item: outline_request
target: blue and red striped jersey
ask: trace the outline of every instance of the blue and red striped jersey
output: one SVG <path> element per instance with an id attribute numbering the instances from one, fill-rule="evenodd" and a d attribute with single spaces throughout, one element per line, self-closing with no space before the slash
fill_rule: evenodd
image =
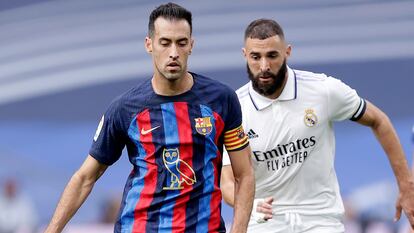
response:
<path id="1" fill-rule="evenodd" d="M 194 80 L 193 87 L 185 93 L 175 96 L 161 96 L 154 92 L 150 80 L 146 80 L 140 85 L 133 88 L 113 101 L 102 118 L 89 154 L 103 164 L 111 165 L 119 159 L 125 146 L 133 169 L 126 182 L 118 220 L 115 226 L 115 232 L 226 232 L 221 216 L 221 202 L 220 179 L 223 144 L 229 151 L 242 149 L 249 144 L 241 126 L 242 121 L 240 105 L 234 91 L 219 82 L 191 72 Z"/>

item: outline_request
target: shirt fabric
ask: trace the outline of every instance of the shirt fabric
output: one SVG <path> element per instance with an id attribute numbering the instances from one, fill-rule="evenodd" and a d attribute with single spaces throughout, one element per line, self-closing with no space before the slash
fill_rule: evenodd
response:
<path id="1" fill-rule="evenodd" d="M 334 168 L 335 144 L 333 122 L 347 119 L 358 120 L 364 113 L 366 105 L 364 100 L 359 97 L 355 91 L 339 80 L 322 74 L 290 69 L 289 67 L 287 82 L 280 96 L 275 100 L 264 97 L 253 90 L 252 83 L 248 83 L 236 91 L 242 108 L 243 120 L 243 126 L 249 138 L 256 181 L 256 191 L 255 198 L 265 198 L 270 196 L 274 198 L 273 209 L 275 214 L 286 215 L 286 225 L 298 225 L 300 216 L 319 216 L 320 221 L 332 226 L 332 219 L 336 219 L 343 229 L 341 221 L 344 209 Z M 275 229 L 272 220 L 259 224 L 252 219 L 249 224 L 250 232 L 280 232 Z M 224 165 L 230 164 L 229 157 L 224 155 Z M 300 227 L 296 227 L 294 232 L 302 232 Z M 293 220 L 288 216 L 294 216 Z M 338 224 L 334 227 L 338 229 Z M 311 219 L 315 222 L 315 218 Z"/>
<path id="2" fill-rule="evenodd" d="M 190 90 L 182 94 L 174 96 L 162 96 L 155 93 L 149 79 L 130 90 L 113 101 L 104 115 L 98 128 L 89 154 L 101 163 L 110 165 L 119 159 L 125 145 L 133 168 L 126 182 L 118 220 L 114 232 L 226 232 L 221 216 L 221 195 L 219 184 L 221 171 L 223 143 L 228 150 L 240 150 L 247 146 L 248 142 L 241 125 L 241 110 L 236 94 L 230 88 L 211 79 L 191 72 L 194 82 Z"/>

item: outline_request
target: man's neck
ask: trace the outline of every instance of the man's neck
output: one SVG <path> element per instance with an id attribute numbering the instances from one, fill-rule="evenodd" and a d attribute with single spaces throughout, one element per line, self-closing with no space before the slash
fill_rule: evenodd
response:
<path id="1" fill-rule="evenodd" d="M 186 72 L 184 76 L 178 79 L 172 80 L 167 79 L 167 78 L 154 75 L 151 81 L 153 89 L 158 95 L 168 96 L 172 96 L 179 95 L 186 92 L 192 88 L 194 81 L 193 82 L 193 77 L 190 73 Z"/>

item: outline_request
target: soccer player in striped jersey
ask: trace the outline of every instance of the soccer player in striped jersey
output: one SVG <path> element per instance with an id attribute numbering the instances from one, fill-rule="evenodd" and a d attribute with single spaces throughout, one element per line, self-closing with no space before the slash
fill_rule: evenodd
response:
<path id="1" fill-rule="evenodd" d="M 291 69 L 286 63 L 292 49 L 285 40 L 282 28 L 274 20 L 260 19 L 252 22 L 246 29 L 243 52 L 246 59 L 250 82 L 237 91 L 243 114 L 243 126 L 249 136 L 256 181 L 256 191 L 252 217 L 249 226 L 248 232 L 291 232 L 328 233 L 345 232 L 342 220 L 344 209 L 334 168 L 335 144 L 333 122 L 349 119 L 371 128 L 387 155 L 396 176 L 400 192 L 396 217 L 398 219 L 403 209 L 412 225 L 414 225 L 414 185 L 403 150 L 391 122 L 383 112 L 371 103 L 359 97 L 356 91 L 337 79 L 321 74 Z M 233 173 L 230 166 L 223 166 L 222 177 L 222 187 L 224 198 L 229 204 L 233 205 Z"/>
<path id="2" fill-rule="evenodd" d="M 154 70 L 152 78 L 133 88 L 114 100 L 102 118 L 97 130 L 89 154 L 84 163 L 71 179 L 62 196 L 49 226 L 45 232 L 60 232 L 91 192 L 93 185 L 109 166 L 118 160 L 124 147 L 127 147 L 129 159 L 133 167 L 126 183 L 118 219 L 114 231 L 126 233 L 187 232 L 225 232 L 224 222 L 221 217 L 221 197 L 220 182 L 223 144 L 232 158 L 232 165 L 236 178 L 234 223 L 230 232 L 245 232 L 251 211 L 254 194 L 254 177 L 250 157 L 250 149 L 247 138 L 242 127 L 241 110 L 236 94 L 228 87 L 204 76 L 187 71 L 187 60 L 193 47 L 191 13 L 179 5 L 168 3 L 158 7 L 150 14 L 148 34 L 145 40 L 145 46 L 148 53 L 152 55 Z"/>

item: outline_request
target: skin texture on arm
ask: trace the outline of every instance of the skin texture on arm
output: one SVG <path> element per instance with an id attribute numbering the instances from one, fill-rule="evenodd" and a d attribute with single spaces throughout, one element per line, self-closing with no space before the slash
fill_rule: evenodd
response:
<path id="1" fill-rule="evenodd" d="M 223 198 L 226 204 L 230 205 L 232 208 L 234 205 L 234 179 L 232 167 L 229 165 L 225 165 L 227 166 L 223 166 L 221 176 L 221 187 Z M 264 214 L 263 216 L 257 215 L 263 218 L 263 220 L 267 220 L 272 218 L 273 216 L 272 204 L 273 202 L 273 197 L 267 197 L 262 200 L 256 199 L 255 198 L 253 205 L 254 205 L 252 209 L 252 215 L 257 214 Z"/>
<path id="2" fill-rule="evenodd" d="M 77 211 L 86 199 L 90 193 L 95 183 L 103 173 L 104 173 L 108 166 L 100 163 L 95 159 L 92 156 L 88 155 L 84 162 L 81 166 L 78 171 L 76 171 L 68 183 L 61 197 L 57 206 L 54 214 L 45 232 L 46 233 L 53 233 L 62 232 L 64 227 Z"/>
<path id="3" fill-rule="evenodd" d="M 255 181 L 253 169 L 250 157 L 251 150 L 249 145 L 247 147 L 239 151 L 228 152 L 230 157 L 234 180 L 233 185 L 234 189 L 233 196 L 233 201 L 234 213 L 233 222 L 231 230 L 232 233 L 241 232 L 246 232 L 247 226 L 249 221 L 253 203 L 255 188 Z"/>
<path id="4" fill-rule="evenodd" d="M 367 102 L 367 106 L 366 111 L 358 123 L 370 127 L 387 155 L 396 178 L 400 192 L 396 207 L 396 213 L 395 220 L 397 221 L 401 215 L 401 211 L 403 209 L 412 227 L 414 227 L 414 181 L 411 173 L 400 142 L 393 126 L 387 115 L 371 103 Z"/>
<path id="5" fill-rule="evenodd" d="M 226 204 L 231 205 L 229 206 L 234 207 L 234 177 L 232 168 L 230 164 L 222 167 L 221 178 L 221 190 L 223 198 Z"/>

